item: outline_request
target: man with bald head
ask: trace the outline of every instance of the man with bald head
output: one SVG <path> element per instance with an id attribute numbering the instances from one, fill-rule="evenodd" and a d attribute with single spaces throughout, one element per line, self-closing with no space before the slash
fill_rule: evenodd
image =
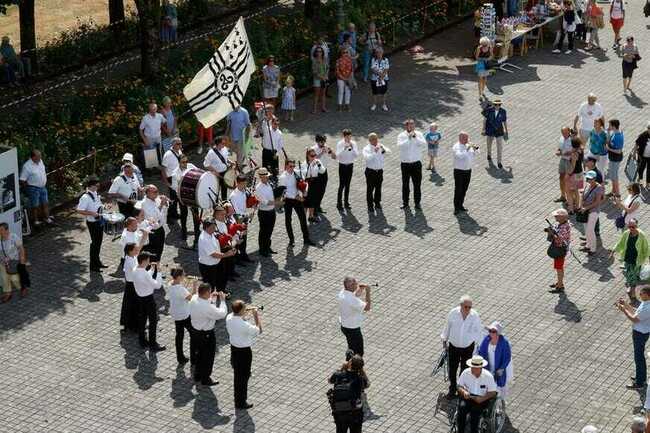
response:
<path id="1" fill-rule="evenodd" d="M 478 154 L 479 146 L 471 143 L 470 144 L 468 132 L 460 131 L 458 141 L 452 148 L 454 159 L 454 181 L 455 185 L 454 194 L 454 214 L 456 215 L 467 210 L 464 206 L 464 202 L 471 178 L 471 171 L 474 161 L 475 155 Z"/>
<path id="2" fill-rule="evenodd" d="M 580 137 L 586 145 L 587 144 L 591 132 L 594 128 L 594 121 L 599 118 L 603 118 L 604 123 L 604 112 L 601 104 L 597 102 L 597 97 L 593 92 L 588 94 L 587 101 L 582 103 L 579 108 L 577 114 L 574 119 L 573 129 L 579 132 Z"/>

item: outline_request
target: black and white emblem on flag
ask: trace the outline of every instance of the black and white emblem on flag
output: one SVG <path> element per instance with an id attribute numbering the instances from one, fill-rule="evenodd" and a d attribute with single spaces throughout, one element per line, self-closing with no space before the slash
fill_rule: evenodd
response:
<path id="1" fill-rule="evenodd" d="M 242 102 L 249 83 L 251 74 L 255 71 L 255 64 L 243 23 L 244 19 L 240 18 L 236 25 L 218 49 L 210 60 L 184 89 L 184 94 L 189 103 L 191 109 L 203 126 L 208 127 L 219 121 Z"/>

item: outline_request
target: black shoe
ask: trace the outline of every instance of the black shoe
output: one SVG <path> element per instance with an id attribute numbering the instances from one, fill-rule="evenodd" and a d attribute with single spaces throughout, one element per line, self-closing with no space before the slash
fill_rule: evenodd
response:
<path id="1" fill-rule="evenodd" d="M 295 244 L 294 240 L 292 239 L 291 239 L 288 244 L 289 247 L 293 247 Z"/>
<path id="2" fill-rule="evenodd" d="M 586 236 L 580 236 L 580 240 L 585 241 L 586 241 Z"/>
<path id="3" fill-rule="evenodd" d="M 499 164 L 497 165 L 499 169 L 503 169 L 503 165 L 501 163 L 497 163 Z"/>
<path id="4" fill-rule="evenodd" d="M 453 213 L 455 215 L 457 215 L 461 213 L 463 211 L 459 209 L 455 209 Z"/>
<path id="5" fill-rule="evenodd" d="M 188 240 L 187 239 L 187 233 L 184 229 L 181 234 L 181 239 L 184 241 Z"/>
<path id="6" fill-rule="evenodd" d="M 154 344 L 156 345 L 153 345 L 149 348 L 150 352 L 159 352 L 164 351 L 166 350 L 166 346 L 162 346 L 158 344 Z"/>
<path id="7" fill-rule="evenodd" d="M 466 212 L 467 212 L 467 209 L 462 206 L 460 208 L 461 211 Z"/>
<path id="8" fill-rule="evenodd" d="M 555 288 L 551 290 L 547 291 L 552 294 L 557 294 L 562 293 L 564 292 L 564 288 L 563 286 L 559 287 L 555 286 Z"/>
<path id="9" fill-rule="evenodd" d="M 309 239 L 308 239 L 304 241 L 304 244 L 310 246 L 317 246 L 317 244 L 311 240 Z"/>
<path id="10" fill-rule="evenodd" d="M 348 203 L 344 205 L 345 209 L 350 210 L 351 210 L 351 205 Z"/>
<path id="11" fill-rule="evenodd" d="M 374 207 L 370 206 L 368 208 L 368 212 L 371 213 L 373 213 L 375 211 Z"/>
<path id="12" fill-rule="evenodd" d="M 271 254 L 277 254 L 277 252 L 271 249 L 270 249 L 267 251 Z"/>
<path id="13" fill-rule="evenodd" d="M 382 207 L 378 202 L 377 204 L 376 202 L 375 207 L 377 210 L 381 210 L 382 208 Z"/>
<path id="14" fill-rule="evenodd" d="M 189 358 L 188 358 L 184 356 L 176 361 L 178 361 L 178 364 L 183 365 L 189 362 Z"/>
<path id="15" fill-rule="evenodd" d="M 220 383 L 217 381 L 215 381 L 211 379 L 207 380 L 209 381 L 201 381 L 201 385 L 206 386 L 212 386 L 217 385 Z"/>
<path id="16" fill-rule="evenodd" d="M 409 208 L 409 205 L 407 204 L 402 204 L 400 207 L 401 210 L 404 210 Z"/>
<path id="17" fill-rule="evenodd" d="M 107 268 L 108 268 L 108 266 L 103 264 L 99 264 L 98 268 L 102 269 Z"/>
<path id="18" fill-rule="evenodd" d="M 492 161 L 492 157 L 489 155 L 488 154 L 487 159 L 488 161 Z"/>
<path id="19" fill-rule="evenodd" d="M 338 209 L 336 210 L 342 211 L 344 209 L 342 205 L 338 204 L 337 204 L 336 208 Z"/>
<path id="20" fill-rule="evenodd" d="M 254 404 L 246 403 L 242 406 L 236 406 L 236 409 L 246 410 L 252 408 Z"/>
<path id="21" fill-rule="evenodd" d="M 420 204 L 418 203 L 419 204 L 415 204 L 415 209 L 418 210 L 422 210 L 422 208 Z"/>
<path id="22" fill-rule="evenodd" d="M 102 269 L 98 267 L 90 267 L 89 270 L 91 272 L 98 272 L 98 273 L 102 272 Z"/>
<path id="23" fill-rule="evenodd" d="M 625 386 L 627 389 L 634 390 L 639 390 L 645 387 L 643 386 L 645 385 L 638 385 L 635 383 L 630 383 L 632 384 L 628 384 Z"/>

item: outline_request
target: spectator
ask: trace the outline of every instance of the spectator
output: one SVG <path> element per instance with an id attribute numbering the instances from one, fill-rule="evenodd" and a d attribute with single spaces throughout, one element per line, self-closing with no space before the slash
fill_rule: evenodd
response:
<path id="1" fill-rule="evenodd" d="M 584 187 L 583 172 L 583 168 L 584 152 L 582 146 L 582 142 L 578 136 L 571 138 L 572 153 L 570 159 L 570 173 L 566 178 L 565 189 L 567 201 L 567 208 L 569 215 L 573 215 L 580 206 L 580 196 L 579 191 Z"/>
<path id="2" fill-rule="evenodd" d="M 39 150 L 32 150 L 29 158 L 23 165 L 20 176 L 20 184 L 24 189 L 29 201 L 30 216 L 34 225 L 37 226 L 43 223 L 53 224 L 55 220 L 49 215 L 48 198 L 48 192 L 46 187 L 47 179 L 46 170 Z"/>
<path id="3" fill-rule="evenodd" d="M 230 140 L 231 144 L 230 150 L 236 153 L 237 157 L 237 163 L 242 165 L 247 155 L 244 155 L 244 143 L 246 139 L 250 134 L 251 128 L 251 124 L 249 114 L 247 110 L 239 105 L 235 109 L 228 114 L 226 118 L 227 122 L 226 133 Z"/>
<path id="4" fill-rule="evenodd" d="M 586 252 L 590 256 L 595 255 L 597 248 L 597 242 L 595 228 L 599 216 L 600 206 L 603 200 L 603 186 L 596 182 L 596 172 L 590 170 L 585 174 L 585 178 L 588 185 L 584 189 L 582 197 L 582 203 L 580 211 L 588 213 L 588 217 L 587 224 L 585 229 L 586 239 L 584 247 L 580 250 Z"/>
<path id="5" fill-rule="evenodd" d="M 339 49 L 340 56 L 336 63 L 336 72 L 338 92 L 338 104 L 337 111 L 350 111 L 350 104 L 351 92 L 354 85 L 354 80 L 353 71 L 354 73 L 353 61 L 350 55 L 350 51 L 343 47 Z"/>
<path id="6" fill-rule="evenodd" d="M 165 120 L 165 123 L 162 129 L 164 137 L 162 139 L 163 148 L 162 151 L 163 154 L 172 147 L 172 139 L 178 136 L 178 132 L 177 125 L 174 112 L 173 113 L 172 101 L 169 96 L 165 96 L 162 100 L 163 104 L 163 108 L 161 109 L 161 113 Z"/>
<path id="7" fill-rule="evenodd" d="M 173 42 L 177 40 L 178 15 L 176 6 L 168 0 L 162 0 L 162 12 L 163 20 L 161 34 L 161 40 L 164 42 Z"/>
<path id="8" fill-rule="evenodd" d="M 371 61 L 374 51 L 379 48 L 383 48 L 383 40 L 379 32 L 376 31 L 376 26 L 374 22 L 370 22 L 368 25 L 368 31 L 360 38 L 360 42 L 365 44 L 365 47 L 363 55 L 363 81 L 367 83 L 369 75 Z"/>
<path id="9" fill-rule="evenodd" d="M 132 166 L 134 174 L 135 174 L 140 184 L 140 185 L 144 185 L 142 172 L 141 171 L 139 167 L 133 163 L 133 154 L 129 153 L 125 153 L 123 156 L 122 160 L 121 173 L 125 172 L 124 171 L 124 167 L 126 164 L 130 164 Z"/>
<path id="10" fill-rule="evenodd" d="M 505 400 L 508 394 L 508 389 L 513 379 L 513 374 L 511 354 L 511 346 L 508 340 L 503 334 L 503 327 L 500 322 L 495 321 L 487 327 L 488 333 L 484 338 L 479 347 L 478 354 L 488 361 L 488 365 L 485 368 L 492 373 L 496 383 L 498 396 Z"/>
<path id="11" fill-rule="evenodd" d="M 620 130 L 620 122 L 616 119 L 611 119 L 609 122 L 609 126 L 607 132 L 608 138 L 606 144 L 606 149 L 608 153 L 608 177 L 612 183 L 612 189 L 608 196 L 614 196 L 620 198 L 619 179 L 619 170 L 621 162 L 623 159 L 624 135 Z"/>
<path id="12" fill-rule="evenodd" d="M 0 56 L 2 60 L 1 64 L 5 65 L 7 76 L 7 80 L 9 84 L 15 84 L 17 80 L 16 74 L 20 73 L 23 76 L 23 65 L 16 53 L 14 48 L 10 42 L 10 38 L 7 36 L 3 36 L 0 45 Z"/>
<path id="13" fill-rule="evenodd" d="M 622 210 L 623 223 L 627 225 L 631 219 L 635 219 L 638 221 L 640 212 L 640 208 L 642 201 L 640 186 L 638 183 L 633 183 L 627 186 L 628 195 L 622 203 L 619 197 L 615 201 L 616 206 Z"/>
<path id="14" fill-rule="evenodd" d="M 310 57 L 313 59 L 315 56 L 316 49 L 319 48 L 323 51 L 323 59 L 326 64 L 329 65 L 330 57 L 330 49 L 328 43 L 327 43 L 324 35 L 320 35 L 315 42 L 310 51 Z"/>
<path id="15" fill-rule="evenodd" d="M 594 123 L 595 119 L 604 117 L 604 112 L 602 106 L 597 101 L 596 94 L 590 93 L 587 98 L 587 102 L 581 104 L 577 114 L 574 119 L 573 129 L 579 132 L 580 137 L 585 144 L 587 143 L 592 129 L 594 128 Z M 578 131 L 578 121 L 580 124 L 580 128 Z"/>
<path id="16" fill-rule="evenodd" d="M 275 63 L 274 56 L 268 56 L 266 63 L 262 70 L 263 78 L 263 97 L 266 103 L 270 103 L 274 106 L 276 105 L 280 86 L 280 68 Z"/>
<path id="17" fill-rule="evenodd" d="M 638 66 L 637 62 L 640 58 L 638 48 L 634 42 L 634 36 L 627 36 L 625 45 L 622 48 L 622 70 L 623 76 L 624 94 L 628 90 L 632 93 L 634 93 L 630 87 L 633 72 Z"/>
<path id="18" fill-rule="evenodd" d="M 16 234 L 10 232 L 8 224 L 4 222 L 0 222 L 0 277 L 3 289 L 3 294 L 0 298 L 0 303 L 4 303 L 10 300 L 12 296 L 12 287 L 16 285 L 20 287 L 20 293 L 21 297 L 25 297 L 30 286 L 30 281 L 26 266 L 27 261 L 25 249 L 21 241 Z"/>
<path id="19" fill-rule="evenodd" d="M 559 174 L 560 198 L 559 196 L 554 202 L 563 202 L 567 201 L 567 195 L 566 180 L 571 172 L 570 161 L 571 163 L 571 155 L 574 153 L 571 141 L 571 136 L 569 127 L 563 127 L 561 130 L 561 136 L 559 140 L 559 145 L 555 153 L 556 156 L 560 157 L 558 170 Z"/>
<path id="20" fill-rule="evenodd" d="M 362 393 L 370 385 L 366 374 L 363 368 L 364 364 L 363 358 L 359 355 L 355 353 L 350 360 L 343 364 L 342 368 L 332 374 L 328 381 L 332 384 L 345 383 L 350 383 L 350 394 L 346 403 L 351 403 L 347 409 L 343 410 L 337 406 L 337 396 L 335 392 L 329 393 L 330 401 L 332 408 L 332 413 L 336 426 L 336 431 L 340 433 L 360 433 L 362 430 L 363 414 L 362 406 Z"/>
<path id="21" fill-rule="evenodd" d="M 371 78 L 371 87 L 373 98 L 372 106 L 370 108 L 371 111 L 375 111 L 379 100 L 382 102 L 382 110 L 386 112 L 390 110 L 386 104 L 386 94 L 388 89 L 390 64 L 388 59 L 383 56 L 383 49 L 377 48 L 374 52 L 374 56 L 371 62 L 371 69 L 372 73 Z"/>
<path id="22" fill-rule="evenodd" d="M 600 172 L 604 172 L 608 164 L 608 155 L 606 145 L 608 137 L 604 127 L 605 125 L 603 118 L 598 118 L 594 120 L 594 127 L 589 134 L 589 151 L 588 156 L 592 156 L 597 159 L 597 166 Z"/>
<path id="23" fill-rule="evenodd" d="M 358 55 L 356 49 L 352 44 L 350 35 L 346 34 L 344 37 L 343 43 L 340 45 L 340 49 L 344 49 L 349 52 L 350 57 L 352 60 L 353 67 L 353 71 L 356 70 L 357 64 Z"/>
<path id="24" fill-rule="evenodd" d="M 165 117 L 162 114 L 158 113 L 158 108 L 156 103 L 150 103 L 148 107 L 148 112 L 142 119 L 139 128 L 139 133 L 143 143 L 143 150 L 156 149 L 158 153 L 159 161 L 160 162 L 162 158 L 161 152 L 162 132 L 162 128 L 166 121 Z"/>
<path id="25" fill-rule="evenodd" d="M 319 105 L 322 112 L 327 112 L 326 105 L 325 91 L 328 84 L 327 79 L 328 81 L 329 70 L 328 61 L 325 57 L 325 50 L 319 45 L 313 49 L 312 62 L 312 72 L 313 80 L 314 98 L 312 114 L 316 114 Z"/>
<path id="26" fill-rule="evenodd" d="M 553 289 L 549 293 L 561 293 L 565 291 L 564 282 L 564 269 L 566 256 L 569 252 L 571 237 L 571 230 L 570 225 L 568 222 L 568 213 L 565 209 L 559 208 L 554 211 L 552 215 L 557 223 L 552 229 L 547 230 L 551 242 L 553 242 L 556 247 L 562 248 L 562 247 L 566 248 L 565 256 L 559 257 L 554 257 L 554 268 L 556 272 L 557 281 L 549 286 Z"/>
<path id="27" fill-rule="evenodd" d="M 627 224 L 627 230 L 623 232 L 622 236 L 610 254 L 613 256 L 615 253 L 619 253 L 620 258 L 624 263 L 623 271 L 628 288 L 627 293 L 631 300 L 636 297 L 636 287 L 639 282 L 640 271 L 643 264 L 647 262 L 650 255 L 647 238 L 644 232 L 639 229 L 637 219 L 631 218 Z"/>
<path id="28" fill-rule="evenodd" d="M 634 352 L 635 374 L 632 383 L 626 385 L 626 388 L 636 390 L 641 389 L 646 385 L 647 379 L 647 368 L 645 356 L 645 346 L 650 334 L 650 286 L 645 286 L 640 290 L 639 295 L 641 302 L 639 306 L 635 309 L 627 302 L 622 298 L 617 301 L 616 306 L 633 324 L 633 329 L 632 336 Z"/>
<path id="29" fill-rule="evenodd" d="M 356 31 L 356 27 L 354 23 L 350 22 L 347 27 L 347 29 L 342 31 L 338 33 L 337 41 L 339 45 L 343 45 L 346 39 L 346 37 L 349 38 L 349 44 L 356 53 L 357 47 L 358 36 Z"/>
<path id="30" fill-rule="evenodd" d="M 632 420 L 630 427 L 630 429 L 631 433 L 645 433 L 646 429 L 646 419 L 641 416 L 635 416 Z"/>
<path id="31" fill-rule="evenodd" d="M 599 25 L 603 20 L 603 10 L 598 5 L 596 0 L 588 0 L 588 3 L 586 12 L 587 24 L 587 28 L 589 31 L 589 36 L 587 45 L 585 48 L 586 51 L 596 48 L 601 49 L 600 44 L 598 32 L 599 30 Z"/>
<path id="32" fill-rule="evenodd" d="M 203 151 L 203 144 L 205 144 L 209 147 L 213 144 L 213 126 L 206 128 L 198 121 L 197 131 L 198 143 L 199 146 L 197 150 L 197 155 L 201 155 Z"/>
<path id="33" fill-rule="evenodd" d="M 296 90 L 294 87 L 294 77 L 290 75 L 287 75 L 285 83 L 286 83 L 282 93 L 282 103 L 281 108 L 284 112 L 284 120 L 294 120 L 294 115 L 296 108 Z"/>
<path id="34" fill-rule="evenodd" d="M 430 128 L 428 133 L 424 137 L 427 143 L 427 151 L 429 158 L 429 163 L 427 169 L 435 173 L 435 160 L 438 156 L 440 140 L 441 140 L 442 136 L 441 132 L 438 131 L 438 126 L 435 122 L 430 124 Z"/>
<path id="35" fill-rule="evenodd" d="M 559 32 L 559 37 L 552 53 L 561 53 L 562 48 L 565 35 L 567 36 L 568 44 L 565 54 L 570 54 L 574 48 L 574 33 L 576 29 L 576 14 L 574 10 L 572 0 L 564 0 L 563 7 L 563 14 L 561 26 Z"/>
<path id="36" fill-rule="evenodd" d="M 484 118 L 483 127 L 483 131 L 487 138 L 487 159 L 491 165 L 492 159 L 491 153 L 493 141 L 496 141 L 497 159 L 497 164 L 499 169 L 503 169 L 502 160 L 502 152 L 504 143 L 508 138 L 507 114 L 506 110 L 502 108 L 502 102 L 500 98 L 495 98 L 492 105 L 483 112 Z"/>
<path id="37" fill-rule="evenodd" d="M 490 72 L 488 68 L 488 61 L 493 60 L 493 48 L 489 38 L 485 37 L 481 37 L 480 39 L 474 55 L 476 61 L 475 70 L 478 76 L 478 82 L 479 98 L 484 98 L 484 93 L 487 83 L 487 77 L 489 76 Z"/>
<path id="38" fill-rule="evenodd" d="M 586 16 L 585 17 L 586 5 L 586 0 L 575 0 L 576 24 L 575 39 L 586 42 L 586 26 L 585 22 Z"/>
<path id="39" fill-rule="evenodd" d="M 635 150 L 638 162 L 638 181 L 641 182 L 645 170 L 646 174 L 645 188 L 649 188 L 650 184 L 650 122 L 648 122 L 645 131 L 638 136 L 635 142 Z"/>
<path id="40" fill-rule="evenodd" d="M 620 46 L 620 31 L 624 24 L 625 13 L 624 0 L 612 0 L 610 6 L 610 21 L 614 34 L 614 43 L 612 47 L 614 49 L 618 49 Z"/>

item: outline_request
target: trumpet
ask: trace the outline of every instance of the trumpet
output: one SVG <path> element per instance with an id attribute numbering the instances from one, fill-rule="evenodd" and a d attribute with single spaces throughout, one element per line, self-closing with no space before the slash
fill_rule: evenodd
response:
<path id="1" fill-rule="evenodd" d="M 264 306 L 263 305 L 257 306 L 252 305 L 248 305 L 244 308 L 244 312 L 262 311 L 264 310 Z"/>
<path id="2" fill-rule="evenodd" d="M 377 283 L 372 284 L 358 283 L 358 287 L 363 288 L 367 288 L 371 287 L 378 288 L 379 286 L 379 284 Z"/>

